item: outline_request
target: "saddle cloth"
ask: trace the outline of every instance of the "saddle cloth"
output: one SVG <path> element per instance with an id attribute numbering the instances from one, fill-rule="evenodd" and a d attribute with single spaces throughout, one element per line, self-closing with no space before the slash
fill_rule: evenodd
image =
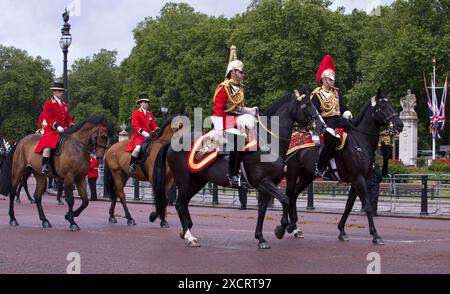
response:
<path id="1" fill-rule="evenodd" d="M 224 154 L 220 152 L 217 143 L 209 139 L 209 133 L 206 133 L 194 141 L 190 151 L 187 158 L 187 165 L 190 172 L 195 173 L 201 172 L 213 164 L 217 159 L 219 157 Z M 246 143 L 244 147 L 244 151 L 252 151 L 257 144 L 254 132 L 250 132 L 248 138 L 250 138 Z"/>
<path id="2" fill-rule="evenodd" d="M 287 152 L 287 156 L 292 155 L 298 150 L 312 147 L 316 146 L 316 145 L 312 138 L 312 133 L 303 131 L 299 131 L 293 133 L 291 137 L 291 142 Z M 343 128 L 338 128 L 334 131 L 340 136 L 340 142 L 336 145 L 336 150 L 341 150 L 345 145 L 347 137 L 347 133 L 345 132 Z M 320 137 L 320 142 L 323 143 L 323 134 Z"/>

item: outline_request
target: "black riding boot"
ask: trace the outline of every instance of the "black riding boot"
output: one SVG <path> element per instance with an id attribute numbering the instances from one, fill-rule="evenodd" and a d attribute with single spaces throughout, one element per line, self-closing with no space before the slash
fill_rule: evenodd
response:
<path id="1" fill-rule="evenodd" d="M 230 184 L 231 188 L 238 188 L 242 186 L 241 180 L 239 175 L 240 163 L 244 155 L 244 152 L 240 151 L 232 151 L 231 153 L 230 151 L 229 166 L 229 172 L 228 177 Z"/>
<path id="2" fill-rule="evenodd" d="M 135 173 L 137 168 L 136 166 L 137 158 L 133 156 L 131 156 L 129 170 L 130 173 Z"/>
<path id="3" fill-rule="evenodd" d="M 42 160 L 42 171 L 40 171 L 44 174 L 47 174 L 49 172 L 48 161 L 49 163 L 49 158 L 47 157 L 43 157 Z"/>
<path id="4" fill-rule="evenodd" d="M 332 157 L 333 155 L 338 142 L 339 142 L 339 138 L 337 138 L 328 133 L 326 133 L 324 137 L 324 143 L 325 145 L 319 157 L 319 158 L 315 174 L 321 177 L 325 180 L 331 180 L 331 175 L 327 174 L 326 172 L 326 168 L 328 163 Z"/>

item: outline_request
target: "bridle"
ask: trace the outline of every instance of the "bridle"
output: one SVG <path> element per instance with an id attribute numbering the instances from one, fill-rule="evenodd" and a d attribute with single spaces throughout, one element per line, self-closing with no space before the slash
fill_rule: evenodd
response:
<path id="1" fill-rule="evenodd" d="M 87 153 L 91 154 L 92 153 L 96 153 L 97 147 L 98 147 L 102 148 L 106 150 L 108 149 L 109 141 L 109 137 L 106 144 L 104 145 L 99 144 L 98 141 L 101 136 L 105 136 L 108 137 L 106 134 L 105 127 L 101 127 L 91 134 L 88 144 L 82 142 L 72 136 L 68 134 L 62 133 L 64 134 L 69 138 L 74 141 L 83 146 L 87 149 Z M 95 137 L 95 142 L 94 140 Z"/>
<path id="2" fill-rule="evenodd" d="M 315 130 L 316 126 L 315 124 L 315 120 L 319 117 L 319 113 L 315 109 L 313 110 L 305 103 L 304 103 L 299 107 L 295 107 L 295 114 L 297 118 L 298 114 L 299 108 L 306 112 L 310 117 L 312 122 L 308 123 L 307 129 L 310 129 Z M 285 138 L 278 135 L 268 129 L 268 127 L 263 124 L 260 117 L 259 112 L 257 114 L 257 120 L 259 125 L 268 133 L 274 137 L 278 139 L 286 142 L 290 142 L 292 138 Z M 301 94 L 297 91 L 297 90 L 293 90 L 296 97 L 296 103 L 298 103 L 302 102 L 305 97 L 306 99 L 306 94 L 299 95 Z"/>

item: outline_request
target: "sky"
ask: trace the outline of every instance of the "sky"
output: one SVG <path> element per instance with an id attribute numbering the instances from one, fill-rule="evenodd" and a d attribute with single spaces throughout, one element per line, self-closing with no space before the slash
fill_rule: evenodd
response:
<path id="1" fill-rule="evenodd" d="M 186 0 L 182 1 L 146 0 L 0 0 L 0 44 L 6 46 L 13 46 L 27 51 L 30 56 L 40 56 L 51 61 L 57 77 L 62 75 L 63 59 L 62 52 L 59 46 L 59 40 L 63 23 L 62 14 L 66 6 L 71 12 L 70 24 L 73 41 L 69 49 L 68 62 L 70 67 L 74 60 L 93 55 L 101 49 L 117 50 L 119 62 L 128 56 L 135 44 L 132 32 L 136 25 L 146 17 L 155 17 L 159 15 L 160 10 L 166 2 L 185 2 L 192 6 L 195 10 L 209 15 L 230 17 L 245 12 L 251 0 Z M 355 8 L 370 12 L 375 6 L 389 4 L 394 0 L 335 0 L 330 9 L 334 10 L 339 6 L 344 6 L 347 12 L 351 12 Z"/>

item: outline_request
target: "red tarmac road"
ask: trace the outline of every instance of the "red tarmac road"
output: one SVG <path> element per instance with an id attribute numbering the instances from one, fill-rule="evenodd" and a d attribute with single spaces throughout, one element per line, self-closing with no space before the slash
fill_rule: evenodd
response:
<path id="1" fill-rule="evenodd" d="M 179 238 L 179 221 L 173 206 L 168 208 L 170 229 L 160 229 L 158 223 L 149 224 L 148 216 L 153 207 L 149 205 L 129 204 L 129 209 L 137 223 L 135 227 L 128 227 L 124 218 L 118 217 L 119 224 L 112 225 L 107 222 L 109 202 L 90 202 L 88 207 L 76 221 L 82 230 L 78 232 L 70 232 L 64 217 L 68 206 L 57 206 L 55 197 L 44 196 L 44 209 L 53 229 L 43 229 L 35 207 L 23 198 L 21 204 L 16 204 L 16 216 L 20 227 L 9 227 L 8 201 L 0 199 L 0 273 L 65 273 L 69 262 L 65 260 L 70 252 L 78 252 L 81 257 L 81 273 L 192 273 L 229 274 L 330 273 L 351 273 L 364 274 L 370 262 L 366 256 L 371 252 L 377 252 L 381 258 L 381 273 L 450 273 L 450 221 L 444 220 L 380 217 L 375 219 L 378 231 L 386 246 L 372 246 L 366 217 L 351 215 L 346 230 L 351 242 L 339 242 L 337 224 L 341 215 L 314 213 L 302 213 L 300 223 L 306 239 L 297 240 L 287 234 L 283 240 L 276 239 L 272 230 L 279 224 L 281 212 L 272 210 L 267 213 L 264 229 L 265 237 L 273 248 L 269 250 L 259 250 L 254 235 L 257 211 L 231 209 L 191 207 L 191 214 L 194 224 L 192 234 L 200 240 L 201 248 L 188 248 L 185 242 Z M 119 203 L 116 216 L 123 216 L 123 211 Z"/>

